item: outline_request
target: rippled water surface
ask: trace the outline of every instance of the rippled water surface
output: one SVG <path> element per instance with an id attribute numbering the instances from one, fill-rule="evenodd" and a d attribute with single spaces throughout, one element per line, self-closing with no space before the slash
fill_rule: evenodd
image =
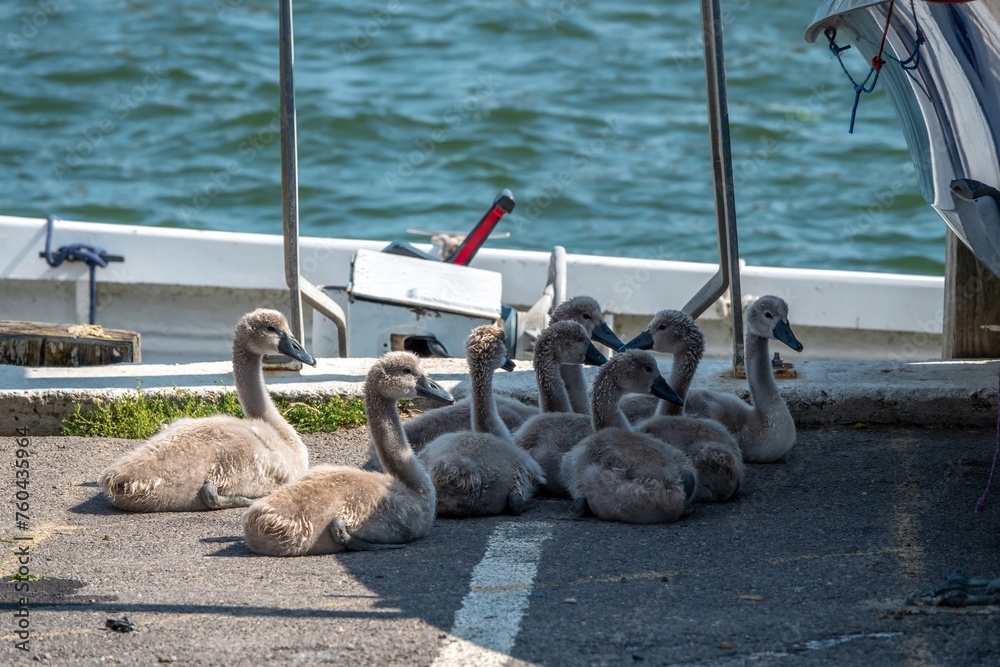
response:
<path id="1" fill-rule="evenodd" d="M 699 7 L 696 1 L 599 3 L 580 0 L 327 2 L 298 0 L 295 4 L 301 222 L 303 234 L 355 238 L 409 238 L 406 228 L 465 230 L 474 223 L 501 188 L 511 188 L 519 205 L 501 227 L 511 238 L 490 240 L 491 247 L 545 250 L 558 243 L 577 253 L 713 262 L 716 256 Z M 277 3 L 236 0 L 111 1 L 11 0 L 0 9 L 0 171 L 0 213 L 143 225 L 281 233 L 280 161 L 277 129 L 278 80 Z M 944 224 L 920 196 L 901 131 L 882 90 L 862 100 L 856 133 L 846 133 L 853 93 L 825 46 L 805 44 L 802 36 L 818 3 L 799 0 L 724 0 L 725 35 L 741 252 L 751 264 L 937 274 L 943 271 Z M 862 57 L 849 52 L 848 65 L 863 74 Z"/>

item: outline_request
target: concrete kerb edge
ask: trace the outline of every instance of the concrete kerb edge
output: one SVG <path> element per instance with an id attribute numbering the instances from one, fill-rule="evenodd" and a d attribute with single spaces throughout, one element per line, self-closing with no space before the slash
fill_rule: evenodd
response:
<path id="1" fill-rule="evenodd" d="M 883 363 L 851 364 L 840 362 L 810 362 L 800 365 L 799 380 L 779 380 L 779 387 L 798 426 L 808 426 L 863 423 L 909 426 L 987 427 L 997 422 L 997 362 L 989 361 L 949 366 L 941 364 L 927 366 Z M 90 409 L 96 402 L 135 392 L 136 388 L 52 388 L 0 390 L 0 437 L 13 436 L 19 427 L 37 435 L 57 435 L 61 421 L 74 412 L 76 404 Z M 306 376 L 291 384 L 280 377 L 268 377 L 271 394 L 293 400 L 361 397 L 364 379 L 354 359 L 352 373 L 341 374 L 341 381 L 310 381 Z M 538 395 L 530 365 L 522 363 L 515 373 L 497 373 L 494 382 L 496 392 L 533 405 Z M 746 381 L 727 377 L 725 360 L 706 360 L 696 382 L 704 388 L 732 392 L 747 400 L 749 396 Z M 436 366 L 428 361 L 428 372 L 458 399 L 468 395 L 468 381 L 457 374 L 453 359 Z M 235 388 L 224 382 L 193 387 L 152 386 L 143 381 L 142 393 L 182 390 L 187 395 L 219 395 Z M 598 369 L 588 368 L 585 372 L 591 380 Z M 669 361 L 660 362 L 664 373 L 669 372 Z M 135 367 L 137 377 L 141 377 L 141 367 Z"/>

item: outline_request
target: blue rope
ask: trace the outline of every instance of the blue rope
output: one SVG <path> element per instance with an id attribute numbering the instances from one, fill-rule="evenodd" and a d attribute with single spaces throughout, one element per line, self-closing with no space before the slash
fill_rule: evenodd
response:
<path id="1" fill-rule="evenodd" d="M 90 276 L 90 295 L 89 324 L 96 324 L 96 267 L 106 267 L 108 263 L 106 249 L 81 243 L 76 243 L 60 247 L 53 256 L 51 250 L 51 242 L 54 224 L 56 217 L 51 215 L 47 219 L 45 250 L 43 255 L 49 266 L 55 268 L 59 266 L 65 261 L 83 261 L 88 265 Z"/>
<path id="2" fill-rule="evenodd" d="M 907 70 L 915 70 L 919 67 L 920 61 L 920 51 L 921 47 L 926 41 L 925 35 L 920 27 L 914 5 L 914 0 L 910 0 L 911 11 L 914 21 L 916 36 L 914 47 L 909 57 L 904 60 L 899 60 L 888 54 L 884 54 L 889 58 L 899 64 L 902 69 Z"/>
<path id="3" fill-rule="evenodd" d="M 881 65 L 881 60 L 878 67 L 873 65 L 862 83 L 858 84 L 847 68 L 842 59 L 841 53 L 851 48 L 850 44 L 842 47 L 835 44 L 836 28 L 827 28 L 824 33 L 828 40 L 830 50 L 836 57 L 843 71 L 851 83 L 855 93 L 849 128 L 849 133 L 853 134 L 861 95 L 873 92 L 877 83 Z M 914 5 L 914 0 L 910 0 L 911 9 L 916 29 L 916 38 L 912 52 L 905 60 L 900 60 L 886 53 L 883 55 L 899 64 L 903 70 L 916 70 L 920 64 L 920 50 L 926 39 L 924 34 L 919 25 Z M 876 60 L 882 55 L 881 51 Z"/>
<path id="4" fill-rule="evenodd" d="M 890 59 L 898 63 L 901 68 L 905 70 L 915 70 L 919 67 L 920 61 L 920 48 L 927 41 L 921 29 L 917 24 L 916 32 L 917 38 L 915 42 L 914 47 L 909 57 L 904 60 L 899 60 L 888 54 L 884 54 Z"/>
<path id="5" fill-rule="evenodd" d="M 864 80 L 861 84 L 857 83 L 843 62 L 841 52 L 846 51 L 852 47 L 849 45 L 842 47 L 838 46 L 835 41 L 836 31 L 834 28 L 828 28 L 824 33 L 829 41 L 829 48 L 836 57 L 842 69 L 849 80 L 854 90 L 855 94 L 851 115 L 849 129 L 849 133 L 853 134 L 861 95 L 873 92 L 878 80 L 880 70 L 872 66 Z M 871 80 L 870 86 L 868 86 L 869 80 Z"/>

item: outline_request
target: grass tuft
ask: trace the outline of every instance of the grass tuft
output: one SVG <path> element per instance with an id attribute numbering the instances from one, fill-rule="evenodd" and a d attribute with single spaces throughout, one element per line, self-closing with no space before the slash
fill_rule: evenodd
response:
<path id="1" fill-rule="evenodd" d="M 229 391 L 212 398 L 200 397 L 185 391 L 143 393 L 139 387 L 134 391 L 108 401 L 98 399 L 92 408 L 85 409 L 79 404 L 75 405 L 74 413 L 62 421 L 60 432 L 64 435 L 134 439 L 146 439 L 164 426 L 183 417 L 204 417 L 221 414 L 242 418 L 243 413 L 235 392 Z M 319 400 L 295 401 L 279 398 L 275 400 L 276 406 L 288 422 L 301 433 L 332 432 L 344 427 L 363 425 L 366 421 L 362 399 L 332 398 Z"/>
<path id="2" fill-rule="evenodd" d="M 305 402 L 292 402 L 279 398 L 275 402 L 278 409 L 289 423 L 301 433 L 332 432 L 344 427 L 364 425 L 366 421 L 363 400 L 334 397 L 322 401 L 312 400 Z"/>

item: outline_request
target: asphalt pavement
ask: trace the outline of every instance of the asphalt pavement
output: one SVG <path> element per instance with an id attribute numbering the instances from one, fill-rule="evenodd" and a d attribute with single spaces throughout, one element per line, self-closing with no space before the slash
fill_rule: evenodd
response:
<path id="1" fill-rule="evenodd" d="M 1000 608 L 947 608 L 905 605 L 907 594 L 945 579 L 957 567 L 975 577 L 1000 578 L 1000 488 L 978 515 L 973 511 L 987 481 L 996 440 L 994 430 L 825 427 L 801 430 L 798 444 L 785 463 L 749 466 L 739 497 L 728 503 L 698 506 L 691 515 L 671 525 L 639 526 L 571 518 L 567 501 L 547 500 L 522 516 L 437 521 L 430 536 L 399 550 L 284 559 L 253 555 L 242 539 L 241 509 L 201 513 L 129 515 L 110 507 L 94 484 L 101 470 L 136 442 L 32 435 L 22 448 L 14 437 L 3 438 L 1 537 L 0 662 L 64 665 L 126 664 L 228 665 L 273 664 L 428 665 L 680 665 L 704 667 L 751 665 L 1000 665 Z M 362 465 L 368 444 L 363 428 L 306 437 L 314 462 Z M 16 451 L 29 451 L 30 481 L 27 500 L 17 499 Z M 117 633 L 106 622 L 126 617 L 135 630 Z M 26 524 L 17 527 L 17 502 L 28 502 Z M 28 581 L 8 581 L 24 565 Z"/>

